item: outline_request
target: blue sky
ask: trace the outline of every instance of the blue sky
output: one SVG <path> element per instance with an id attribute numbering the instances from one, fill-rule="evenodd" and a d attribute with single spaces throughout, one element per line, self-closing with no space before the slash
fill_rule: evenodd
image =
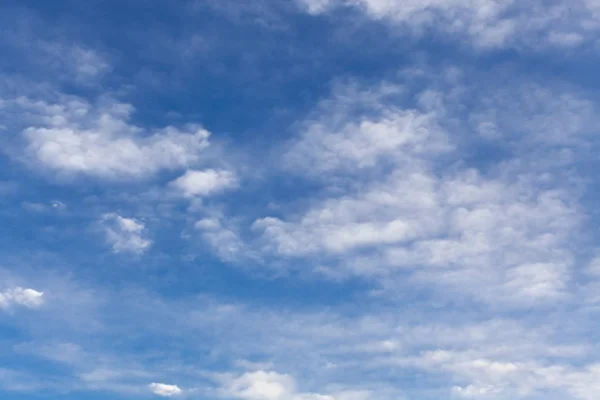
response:
<path id="1" fill-rule="evenodd" d="M 2 2 L 0 13 L 0 398 L 6 399 L 375 400 L 486 399 L 597 400 L 600 396 L 600 329 L 600 256 L 597 203 L 600 190 L 598 167 L 600 3 L 594 0 L 421 0 L 151 1 L 36 1 Z"/>

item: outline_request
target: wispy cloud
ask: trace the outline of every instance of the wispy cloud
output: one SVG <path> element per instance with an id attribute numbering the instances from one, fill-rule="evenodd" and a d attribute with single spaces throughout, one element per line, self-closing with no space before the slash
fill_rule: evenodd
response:
<path id="1" fill-rule="evenodd" d="M 343 308 L 311 311 L 288 311 L 229 303 L 193 296 L 183 299 L 166 301 L 155 294 L 133 289 L 121 292 L 102 290 L 96 291 L 93 303 L 77 302 L 71 287 L 56 288 L 55 299 L 60 304 L 40 310 L 44 325 L 22 325 L 33 341 L 19 346 L 16 350 L 61 364 L 73 370 L 75 377 L 64 387 L 104 390 L 127 394 L 144 393 L 150 380 L 159 393 L 188 395 L 187 387 L 199 388 L 194 393 L 244 399 L 271 398 L 281 400 L 310 398 L 343 400 L 372 398 L 391 399 L 402 398 L 402 386 L 397 383 L 397 373 L 410 374 L 415 370 L 444 377 L 444 385 L 434 392 L 441 396 L 480 392 L 518 398 L 559 391 L 572 394 L 575 399 L 592 399 L 598 393 L 595 384 L 597 377 L 592 357 L 597 350 L 583 335 L 587 324 L 580 314 L 569 311 L 536 317 L 530 321 L 513 318 L 485 318 L 475 321 L 468 315 L 445 315 L 419 303 L 393 310 L 346 316 Z M 68 322 L 73 314 L 86 314 L 101 326 L 111 327 L 117 311 L 120 324 L 117 330 L 80 331 L 71 329 Z M 114 349 L 115 341 L 125 348 L 157 336 L 164 339 L 160 354 L 122 353 Z M 584 324 L 566 336 L 562 336 L 561 319 L 569 315 Z M 201 360 L 205 351 L 212 351 L 224 366 L 215 370 Z M 269 362 L 269 369 L 256 369 L 257 363 L 238 363 L 248 357 Z M 182 346 L 190 349 L 188 362 L 181 362 L 174 353 Z M 68 334 L 76 343 L 51 342 Z M 61 310 L 68 302 L 72 302 L 68 316 Z M 59 290 L 66 290 L 70 297 L 65 299 Z M 423 384 L 432 384 L 424 375 Z M 134 330 L 135 336 L 122 335 Z"/>
<path id="2" fill-rule="evenodd" d="M 445 34 L 460 40 L 466 39 L 472 46 L 482 49 L 509 47 L 522 48 L 557 46 L 567 48 L 579 45 L 584 42 L 594 42 L 599 18 L 599 6 L 592 0 L 570 2 L 558 1 L 548 5 L 541 1 L 534 1 L 526 3 L 513 1 L 477 0 L 473 1 L 437 0 L 395 2 L 385 0 L 296 0 L 306 11 L 312 14 L 328 13 L 340 8 L 348 7 L 355 8 L 373 20 L 384 20 L 407 33 L 415 35 L 424 35 L 434 29 L 434 34 Z"/>
<path id="3" fill-rule="evenodd" d="M 62 72 L 66 71 L 70 71 L 68 78 L 73 79 L 80 84 L 84 84 L 94 83 L 113 68 L 105 57 L 92 49 L 76 45 L 69 45 L 61 43 L 45 42 L 36 42 L 39 51 L 36 55 L 40 64 L 49 65 Z"/>
<path id="4" fill-rule="evenodd" d="M 202 237 L 214 250 L 218 254 L 220 258 L 226 261 L 234 261 L 239 259 L 240 257 L 249 255 L 248 246 L 240 237 L 238 233 L 231 227 L 224 226 L 222 220 L 218 218 L 213 217 L 211 218 L 205 218 L 200 220 L 195 223 L 194 228 L 201 232 Z"/>

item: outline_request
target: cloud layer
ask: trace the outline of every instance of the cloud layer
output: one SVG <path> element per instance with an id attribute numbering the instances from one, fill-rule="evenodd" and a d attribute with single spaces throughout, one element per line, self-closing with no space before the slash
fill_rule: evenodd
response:
<path id="1" fill-rule="evenodd" d="M 600 398 L 600 333 L 596 323 L 600 309 L 600 250 L 598 243 L 598 85 L 596 74 L 600 9 L 597 1 L 377 0 L 215 1 L 155 2 L 150 8 L 109 0 L 89 11 L 60 0 L 47 7 L 0 5 L 0 77 L 0 338 L 0 398 L 77 397 L 254 400 L 419 400 L 440 399 L 595 400 Z"/>

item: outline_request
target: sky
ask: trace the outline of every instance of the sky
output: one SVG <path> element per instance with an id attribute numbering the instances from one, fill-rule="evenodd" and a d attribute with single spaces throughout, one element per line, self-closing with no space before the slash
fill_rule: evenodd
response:
<path id="1" fill-rule="evenodd" d="M 7 1 L 0 3 L 0 398 L 8 400 L 128 400 L 132 399 L 233 400 L 597 400 L 600 396 L 600 213 L 596 210 L 600 195 L 600 79 L 600 1 L 594 0 L 185 0 Z"/>

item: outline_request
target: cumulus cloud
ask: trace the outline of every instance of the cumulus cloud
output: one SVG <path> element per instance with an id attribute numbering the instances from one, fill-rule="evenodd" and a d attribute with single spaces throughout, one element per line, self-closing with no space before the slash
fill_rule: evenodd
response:
<path id="1" fill-rule="evenodd" d="M 212 195 L 237 186 L 238 182 L 235 174 L 229 171 L 221 170 L 208 169 L 206 170 L 189 170 L 183 175 L 171 182 L 172 187 L 186 197 L 199 197 Z"/>
<path id="2" fill-rule="evenodd" d="M 289 375 L 270 371 L 257 370 L 259 371 L 248 372 L 236 377 L 230 377 L 222 379 L 222 387 L 221 392 L 224 396 L 246 400 L 342 400 L 341 398 L 315 393 L 305 393 L 297 391 L 295 379 Z"/>
<path id="3" fill-rule="evenodd" d="M 394 105 L 393 101 L 403 89 L 400 85 L 384 83 L 375 88 L 360 88 L 353 84 L 335 86 L 331 98 L 321 102 L 303 125 L 300 138 L 292 142 L 291 148 L 283 155 L 284 165 L 291 170 L 328 177 L 324 173 L 360 171 L 374 167 L 382 163 L 389 162 L 397 163 L 401 162 L 412 163 L 417 156 L 440 154 L 449 151 L 452 147 L 444 131 L 439 125 L 435 113 L 429 110 L 405 109 Z"/>
<path id="4" fill-rule="evenodd" d="M 379 119 L 365 118 L 355 122 L 350 122 L 334 132 L 329 131 L 330 124 L 324 123 L 316 123 L 311 125 L 291 152 L 286 155 L 287 162 L 293 165 L 314 165 L 314 172 L 332 171 L 340 169 L 362 169 L 374 166 L 387 158 L 395 158 L 396 163 L 399 155 L 407 158 L 416 153 L 424 153 L 435 154 L 448 149 L 447 143 L 432 114 L 422 113 L 415 110 L 387 110 Z"/>
<path id="5" fill-rule="evenodd" d="M 295 382 L 292 377 L 285 375 L 281 375 L 274 372 L 256 371 L 258 372 L 249 372 L 237 377 L 231 379 L 227 382 L 227 387 L 223 389 L 226 394 L 233 397 L 252 400 L 264 399 L 275 400 L 291 396 L 295 390 Z"/>
<path id="6" fill-rule="evenodd" d="M 44 302 L 44 293 L 30 288 L 15 287 L 15 288 L 5 290 L 0 293 L 0 309 L 7 309 L 13 306 L 22 306 L 28 308 L 39 308 Z"/>
<path id="7" fill-rule="evenodd" d="M 434 193 L 436 182 L 429 176 L 415 172 L 411 174 L 400 174 L 375 188 L 369 189 L 368 186 L 354 196 L 349 195 L 325 200 L 321 206 L 309 211 L 296 222 L 285 222 L 275 218 L 266 218 L 255 221 L 254 228 L 265 231 L 267 236 L 273 240 L 277 252 L 287 255 L 300 255 L 324 251 L 328 253 L 341 253 L 365 247 L 407 242 L 423 235 L 433 235 L 441 232 L 440 210 Z"/>
<path id="8" fill-rule="evenodd" d="M 127 179 L 148 177 L 161 170 L 184 169 L 200 161 L 200 154 L 208 145 L 209 132 L 197 125 L 190 125 L 182 129 L 170 126 L 149 132 L 128 122 L 133 109 L 131 105 L 108 100 L 96 106 L 78 98 L 67 98 L 63 96 L 60 103 L 51 103 L 20 98 L 15 101 L 16 106 L 30 113 L 31 117 L 28 127 L 24 129 L 23 134 L 28 144 L 29 156 L 44 167 L 65 174 L 82 174 L 107 179 Z"/>
<path id="9" fill-rule="evenodd" d="M 168 397 L 176 396 L 181 394 L 184 392 L 176 385 L 172 385 L 161 383 L 151 383 L 149 386 L 150 390 L 155 394 L 159 396 Z"/>
<path id="10" fill-rule="evenodd" d="M 450 163 L 441 168 L 438 159 L 459 157 L 460 142 L 452 143 L 448 120 L 454 118 L 453 105 L 434 105 L 423 101 L 423 92 L 414 108 L 403 109 L 368 91 L 356 93 L 356 102 L 369 105 L 369 111 L 357 114 L 348 104 L 348 98 L 337 96 L 324 104 L 330 112 L 319 111 L 302 126 L 303 131 L 284 156 L 286 162 L 294 161 L 292 172 L 325 182 L 345 182 L 336 193 L 312 200 L 308 210 L 281 218 L 267 217 L 256 220 L 252 228 L 263 235 L 263 251 L 285 257 L 311 257 L 329 274 L 377 277 L 386 293 L 397 292 L 395 272 L 413 270 L 413 282 L 446 286 L 453 293 L 464 293 L 489 303 L 531 304 L 556 300 L 565 297 L 570 280 L 573 256 L 570 250 L 570 240 L 582 221 L 575 196 L 561 181 L 550 180 L 539 159 L 531 169 L 524 155 L 507 160 L 485 174 L 477 169 Z M 591 125 L 590 103 L 564 94 L 558 99 L 539 89 L 530 93 L 523 101 L 530 113 L 521 128 L 528 134 L 518 140 L 522 149 L 572 145 Z M 569 129 L 559 129 L 553 121 L 559 108 L 572 122 Z M 515 114 L 512 105 L 496 109 L 504 110 L 504 120 Z M 503 125 L 498 131 L 513 134 L 515 130 Z"/>
<path id="11" fill-rule="evenodd" d="M 144 232 L 145 228 L 144 224 L 134 219 L 126 218 L 114 213 L 108 213 L 102 216 L 101 222 L 106 238 L 107 243 L 110 244 L 115 252 L 121 252 L 142 253 L 148 249 L 152 243 L 150 240 L 144 237 Z"/>

